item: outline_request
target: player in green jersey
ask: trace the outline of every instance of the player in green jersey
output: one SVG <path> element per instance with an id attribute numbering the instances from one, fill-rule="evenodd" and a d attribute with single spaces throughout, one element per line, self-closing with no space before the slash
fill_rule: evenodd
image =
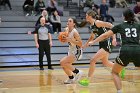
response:
<path id="1" fill-rule="evenodd" d="M 115 46 L 116 46 L 116 40 L 115 33 L 112 37 L 112 43 L 110 39 L 109 39 L 99 42 L 99 49 L 96 54 L 93 55 L 90 59 L 90 64 L 88 73 L 88 77 L 84 79 L 81 79 L 79 82 L 79 84 L 84 86 L 88 86 L 90 81 L 93 77 L 94 72 L 95 70 L 95 66 L 97 61 L 101 60 L 101 61 L 105 67 L 106 66 L 112 68 L 114 63 L 109 61 L 108 58 L 110 53 L 112 49 L 112 45 Z M 86 48 L 88 45 L 87 44 L 94 39 L 94 38 L 99 36 L 107 31 L 107 30 L 112 28 L 114 26 L 111 23 L 107 22 L 105 22 L 98 20 L 98 15 L 95 11 L 91 10 L 89 10 L 88 12 L 87 10 L 86 16 L 86 20 L 90 25 L 90 31 L 91 33 L 89 38 L 85 44 L 84 43 L 83 48 Z"/>
<path id="2" fill-rule="evenodd" d="M 130 63 L 128 62 L 133 62 L 136 68 L 137 66 L 139 70 L 140 68 L 140 24 L 134 22 L 134 16 L 135 18 L 133 11 L 129 9 L 126 9 L 123 13 L 124 18 L 124 22 L 120 24 L 113 27 L 112 30 L 110 30 L 107 32 L 99 36 L 99 37 L 92 41 L 88 43 L 88 45 L 92 45 L 96 43 L 97 42 L 99 42 L 113 35 L 113 34 L 120 33 L 122 42 L 122 44 L 119 55 L 115 60 L 116 62 L 113 67 L 112 70 L 112 72 L 113 80 L 117 89 L 117 93 L 122 93 L 122 85 L 121 80 L 119 76 L 120 71 L 126 66 Z"/>

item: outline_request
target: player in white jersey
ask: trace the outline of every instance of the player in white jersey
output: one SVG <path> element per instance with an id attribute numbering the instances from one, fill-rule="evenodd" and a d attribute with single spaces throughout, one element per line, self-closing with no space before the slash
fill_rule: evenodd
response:
<path id="1" fill-rule="evenodd" d="M 69 48 L 68 55 L 72 54 L 76 56 L 74 57 L 78 60 L 80 60 L 82 56 L 82 48 L 80 46 L 73 44 L 75 43 L 69 42 L 68 45 L 69 43 Z M 75 41 L 77 40 L 74 38 L 74 33 L 78 33 L 78 32 L 75 28 L 69 33 L 68 38 L 72 38 L 76 40 Z"/>
<path id="2" fill-rule="evenodd" d="M 65 82 L 64 80 L 64 84 L 69 84 L 73 83 L 81 77 L 82 73 L 83 72 L 79 70 L 72 65 L 75 61 L 80 59 L 82 54 L 82 48 L 81 50 L 82 45 L 82 41 L 78 32 L 75 27 L 76 27 L 77 23 L 77 21 L 75 19 L 71 18 L 69 18 L 67 24 L 67 28 L 64 30 L 66 30 L 68 34 L 68 38 L 67 36 L 66 41 L 69 45 L 68 55 L 64 57 L 60 60 L 60 64 L 62 67 L 65 73 L 67 74 L 68 78 Z"/>

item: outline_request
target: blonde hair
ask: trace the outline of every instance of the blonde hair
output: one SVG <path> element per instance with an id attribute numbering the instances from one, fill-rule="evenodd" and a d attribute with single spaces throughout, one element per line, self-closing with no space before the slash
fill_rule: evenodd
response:
<path id="1" fill-rule="evenodd" d="M 96 11 L 90 10 L 88 10 L 86 14 L 89 16 L 92 16 L 92 18 L 99 19 L 100 18 Z"/>

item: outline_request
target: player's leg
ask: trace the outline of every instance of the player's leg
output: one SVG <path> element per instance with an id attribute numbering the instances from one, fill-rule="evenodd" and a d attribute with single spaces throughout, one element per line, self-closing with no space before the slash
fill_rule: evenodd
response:
<path id="1" fill-rule="evenodd" d="M 73 70 L 72 70 L 75 75 L 75 79 L 76 81 L 80 80 L 81 76 L 82 78 L 83 72 L 83 71 L 76 68 Z M 83 52 L 82 49 L 78 48 L 80 49 L 75 50 L 75 55 L 74 53 L 76 60 L 80 60 L 82 57 Z"/>
<path id="2" fill-rule="evenodd" d="M 88 77 L 79 81 L 79 84 L 83 86 L 88 86 L 90 81 L 93 77 L 94 72 L 95 68 L 95 64 L 96 62 L 104 57 L 105 52 L 104 51 L 103 53 L 101 48 L 90 60 L 90 64 L 88 73 Z"/>
<path id="3" fill-rule="evenodd" d="M 76 59 L 72 56 L 74 55 L 70 55 L 63 57 L 60 61 L 60 65 L 61 65 L 64 71 L 67 75 L 69 78 L 70 79 L 68 79 L 63 83 L 68 84 L 72 83 L 76 80 L 74 80 L 74 75 L 72 71 L 72 70 L 76 69 L 72 66 L 72 64 L 75 60 Z"/>
<path id="4" fill-rule="evenodd" d="M 114 83 L 116 87 L 118 93 L 122 93 L 122 85 L 121 80 L 119 74 L 124 67 L 117 63 L 115 63 L 112 69 L 112 74 Z"/>
<path id="5" fill-rule="evenodd" d="M 122 93 L 122 85 L 121 80 L 119 74 L 121 72 L 124 67 L 128 65 L 130 60 L 131 54 L 127 49 L 127 47 L 123 47 L 121 50 L 119 56 L 114 60 L 116 61 L 114 65 L 113 64 L 112 72 L 113 80 L 117 90 L 117 93 Z"/>
<path id="6" fill-rule="evenodd" d="M 135 66 L 139 71 L 140 69 L 140 54 L 139 50 L 140 52 L 140 47 L 138 46 L 133 48 L 135 49 L 133 50 L 135 50 L 132 56 L 132 57 L 134 61 L 133 62 Z"/>
<path id="7" fill-rule="evenodd" d="M 103 50 L 102 50 L 104 53 L 104 57 L 100 60 L 102 60 L 103 65 L 111 68 L 113 67 L 114 63 L 108 60 L 109 56 L 109 53 L 107 51 Z"/>
<path id="8" fill-rule="evenodd" d="M 106 55 L 106 52 L 102 49 L 100 49 L 90 60 L 90 64 L 89 68 L 88 77 L 92 78 L 94 73 L 95 67 L 96 62 L 101 59 Z"/>

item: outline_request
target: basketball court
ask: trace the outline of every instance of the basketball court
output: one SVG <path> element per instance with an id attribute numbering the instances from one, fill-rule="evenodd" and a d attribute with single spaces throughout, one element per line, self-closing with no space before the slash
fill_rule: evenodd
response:
<path id="1" fill-rule="evenodd" d="M 61 66 L 54 66 L 55 69 L 53 70 L 48 70 L 46 66 L 46 69 L 43 71 L 39 70 L 38 67 L 34 67 L 18 68 L 1 68 L 0 73 L 0 80 L 2 80 L 2 82 L 0 82 L 0 93 L 116 93 L 116 89 L 111 76 L 110 69 L 102 66 L 96 66 L 96 71 L 95 69 L 94 77 L 92 81 L 88 87 L 84 87 L 79 85 L 78 83 L 68 86 L 65 84 L 63 84 L 63 81 L 67 79 L 66 75 L 60 67 Z M 125 78 L 126 79 L 122 80 L 123 88 L 124 93 L 139 93 L 140 91 L 140 70 L 138 70 L 132 66 L 128 66 L 126 69 L 126 73 Z M 77 65 L 75 66 L 84 72 L 82 78 L 86 77 L 88 70 L 88 65 Z"/>

